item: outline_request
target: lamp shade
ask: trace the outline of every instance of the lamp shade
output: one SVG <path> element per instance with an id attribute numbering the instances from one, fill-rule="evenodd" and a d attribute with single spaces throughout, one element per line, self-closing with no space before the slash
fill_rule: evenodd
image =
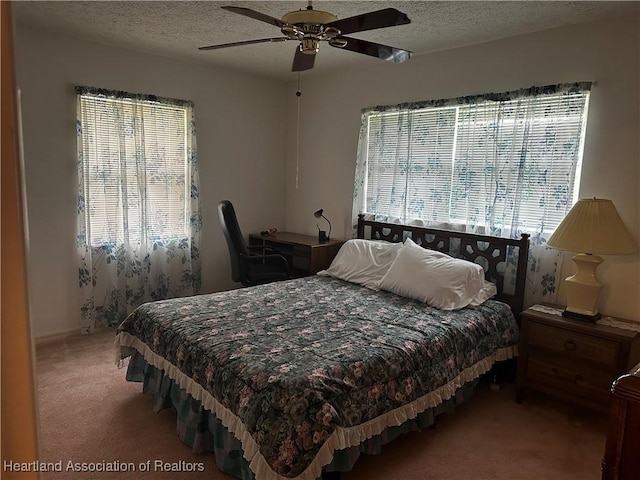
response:
<path id="1" fill-rule="evenodd" d="M 556 249 L 575 252 L 604 255 L 616 255 L 633 254 L 638 251 L 636 242 L 625 226 L 614 205 L 609 199 L 581 199 L 575 204 L 547 242 L 548 246 Z"/>

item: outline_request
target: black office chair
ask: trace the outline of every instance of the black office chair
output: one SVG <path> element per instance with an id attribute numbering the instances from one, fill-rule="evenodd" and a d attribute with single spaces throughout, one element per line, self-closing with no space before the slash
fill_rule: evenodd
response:
<path id="1" fill-rule="evenodd" d="M 269 247 L 257 246 L 247 246 L 239 226 L 233 205 L 230 201 L 224 200 L 218 203 L 219 220 L 228 246 L 230 256 L 233 281 L 241 283 L 245 286 L 252 286 L 291 278 L 289 265 L 285 257 Z M 252 250 L 260 250 L 260 254 L 251 253 Z"/>

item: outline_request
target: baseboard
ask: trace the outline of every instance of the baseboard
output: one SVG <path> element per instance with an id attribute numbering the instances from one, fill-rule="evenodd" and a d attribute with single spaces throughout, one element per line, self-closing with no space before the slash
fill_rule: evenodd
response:
<path id="1" fill-rule="evenodd" d="M 106 329 L 102 327 L 94 328 L 91 332 L 87 332 L 82 328 L 76 328 L 67 331 L 49 335 L 42 336 L 34 338 L 34 342 L 36 346 L 47 343 L 70 339 L 76 337 L 84 336 L 92 333 L 96 333 Z"/>

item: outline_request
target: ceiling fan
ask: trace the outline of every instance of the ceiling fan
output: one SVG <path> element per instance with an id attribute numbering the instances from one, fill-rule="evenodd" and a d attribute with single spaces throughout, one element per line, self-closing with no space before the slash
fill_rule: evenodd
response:
<path id="1" fill-rule="evenodd" d="M 411 23 L 407 15 L 393 8 L 388 8 L 338 20 L 337 16 L 332 13 L 313 9 L 311 0 L 305 9 L 289 12 L 279 19 L 248 8 L 223 5 L 223 9 L 279 27 L 284 36 L 278 37 L 243 41 L 200 47 L 199 50 L 211 50 L 258 43 L 279 42 L 294 40 L 299 42 L 294 55 L 292 71 L 299 72 L 313 68 L 316 54 L 319 49 L 320 42 L 325 41 L 331 46 L 397 63 L 403 62 L 409 59 L 413 52 L 364 40 L 344 36 L 353 33 L 406 24 Z"/>

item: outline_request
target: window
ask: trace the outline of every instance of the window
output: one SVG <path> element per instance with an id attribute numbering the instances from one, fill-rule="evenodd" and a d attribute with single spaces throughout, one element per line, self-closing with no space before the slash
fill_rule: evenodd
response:
<path id="1" fill-rule="evenodd" d="M 130 243 L 140 243 L 145 236 L 158 241 L 186 238 L 188 234 L 188 207 L 190 183 L 187 178 L 188 156 L 187 152 L 188 118 L 188 107 L 152 101 L 141 101 L 129 98 L 114 98 L 91 94 L 81 94 L 80 101 L 82 128 L 82 161 L 84 165 L 84 197 L 91 245 Z"/>
<path id="2" fill-rule="evenodd" d="M 78 223 L 77 244 L 79 256 L 79 286 L 83 294 L 80 312 L 87 331 L 96 326 L 116 326 L 141 303 L 198 293 L 201 283 L 199 244 L 201 224 L 193 102 L 80 86 L 76 88 L 77 108 Z"/>
<path id="3" fill-rule="evenodd" d="M 577 199 L 590 84 L 585 83 L 534 88 L 512 92 L 367 109 L 363 112 L 356 177 L 354 213 L 368 213 L 405 223 L 419 221 L 429 225 L 454 225 L 464 229 L 513 237 L 519 232 L 549 232 L 554 230 Z"/>

